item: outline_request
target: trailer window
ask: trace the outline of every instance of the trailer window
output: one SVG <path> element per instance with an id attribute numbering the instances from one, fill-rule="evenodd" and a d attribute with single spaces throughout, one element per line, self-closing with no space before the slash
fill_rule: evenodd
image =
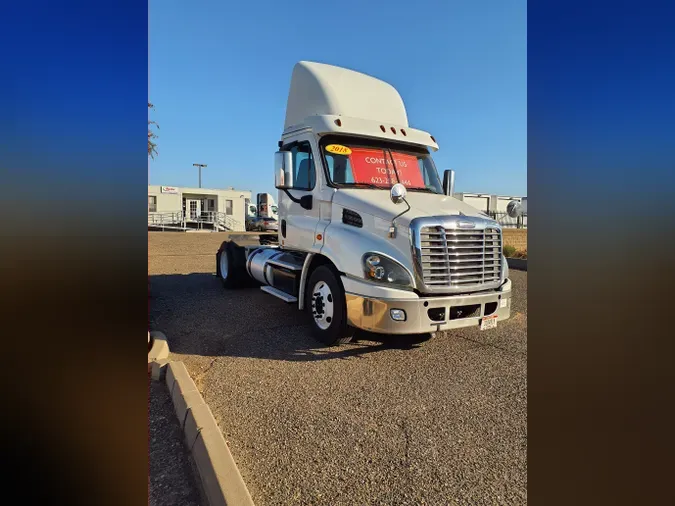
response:
<path id="1" fill-rule="evenodd" d="M 148 196 L 148 212 L 156 212 L 157 210 L 157 197 L 155 196 Z"/>

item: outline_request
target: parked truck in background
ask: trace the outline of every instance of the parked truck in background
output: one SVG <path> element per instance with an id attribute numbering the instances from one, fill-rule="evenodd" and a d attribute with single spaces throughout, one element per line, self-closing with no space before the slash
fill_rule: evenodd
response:
<path id="1" fill-rule="evenodd" d="M 278 220 L 278 207 L 275 202 L 271 194 L 267 193 L 257 193 L 258 205 L 258 213 L 259 217 L 268 218 L 273 218 Z"/>
<path id="2" fill-rule="evenodd" d="M 263 234 L 232 236 L 221 245 L 216 257 L 217 274 L 228 289 L 240 287 L 247 278 L 260 282 L 262 290 L 307 312 L 316 339 L 328 345 L 350 342 L 356 328 L 387 334 L 416 334 L 473 326 L 489 330 L 510 316 L 511 284 L 507 263 L 502 253 L 502 231 L 499 223 L 452 196 L 455 172 L 446 171 L 441 182 L 430 152 L 438 150 L 437 140 L 430 133 L 410 127 L 403 101 L 396 89 L 387 83 L 355 71 L 319 63 L 300 62 L 293 68 L 284 129 L 275 156 L 275 185 L 279 192 L 279 231 L 271 242 Z M 519 213 L 518 206 L 512 206 L 512 213 Z"/>
<path id="3" fill-rule="evenodd" d="M 247 231 L 261 231 L 278 230 L 278 208 L 271 194 L 265 193 L 257 193 L 257 205 L 247 205 L 246 228 Z"/>

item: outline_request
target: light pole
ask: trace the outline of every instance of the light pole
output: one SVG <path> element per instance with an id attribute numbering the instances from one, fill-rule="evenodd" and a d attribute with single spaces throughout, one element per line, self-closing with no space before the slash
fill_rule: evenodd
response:
<path id="1" fill-rule="evenodd" d="M 199 171 L 199 188 L 203 187 L 202 186 L 201 181 L 201 172 L 202 168 L 208 167 L 207 166 L 206 164 L 202 164 L 194 163 L 193 166 L 198 167 Z"/>

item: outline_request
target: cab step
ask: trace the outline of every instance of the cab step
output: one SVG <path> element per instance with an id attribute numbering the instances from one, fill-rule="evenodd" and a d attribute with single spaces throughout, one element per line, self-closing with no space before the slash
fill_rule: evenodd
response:
<path id="1" fill-rule="evenodd" d="M 271 286 L 267 285 L 261 287 L 261 290 L 282 300 L 288 303 L 292 303 L 297 301 L 297 297 L 296 297 Z"/>

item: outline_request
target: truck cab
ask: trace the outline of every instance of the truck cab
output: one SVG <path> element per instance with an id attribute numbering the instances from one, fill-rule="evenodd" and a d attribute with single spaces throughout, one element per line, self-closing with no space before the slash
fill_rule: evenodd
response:
<path id="1" fill-rule="evenodd" d="M 314 62 L 299 62 L 293 70 L 284 127 L 275 157 L 275 185 L 278 190 L 279 229 L 276 245 L 259 245 L 232 242 L 218 251 L 218 273 L 231 286 L 234 265 L 243 266 L 249 276 L 261 283 L 263 290 L 308 312 L 316 338 L 329 345 L 349 342 L 356 328 L 386 334 L 417 334 L 471 326 L 489 329 L 510 316 L 511 283 L 502 249 L 502 231 L 499 223 L 452 196 L 455 172 L 446 171 L 441 181 L 431 154 L 440 148 L 432 134 L 410 127 L 403 101 L 393 85 L 351 70 Z M 232 266 L 221 266 L 223 255 Z"/>

